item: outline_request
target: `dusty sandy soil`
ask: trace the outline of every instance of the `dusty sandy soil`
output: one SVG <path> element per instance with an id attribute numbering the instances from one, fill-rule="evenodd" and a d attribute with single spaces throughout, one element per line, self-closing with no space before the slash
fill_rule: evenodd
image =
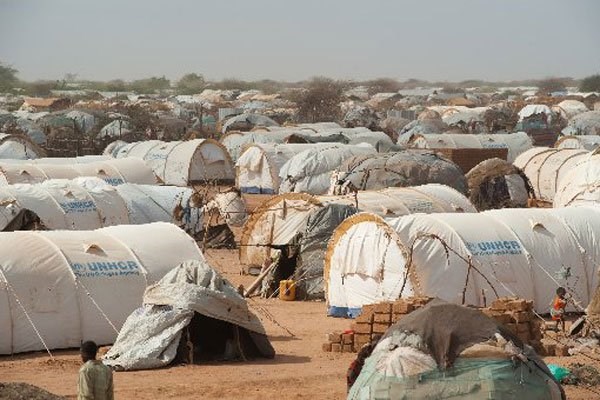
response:
<path id="1" fill-rule="evenodd" d="M 166 398 L 189 399 L 260 399 L 269 398 L 310 399 L 341 399 L 345 397 L 345 370 L 353 358 L 351 354 L 324 353 L 320 350 L 326 333 L 335 330 L 343 330 L 349 327 L 351 321 L 326 317 L 326 308 L 323 302 L 289 302 L 256 299 L 249 302 L 263 321 L 278 355 L 272 360 L 191 366 L 178 366 L 159 370 L 115 373 L 115 390 L 117 399 L 159 399 Z M 80 365 L 77 351 L 56 351 L 53 362 L 44 352 L 0 358 L 0 381 L 18 381 L 33 384 L 68 398 L 75 398 L 77 372 Z M 249 285 L 255 277 L 241 275 L 236 251 L 226 250 L 209 250 L 206 255 L 210 263 L 235 285 Z M 569 386 L 566 389 L 570 399 L 594 399 L 600 396 L 581 388 Z M 591 362 L 579 356 L 577 357 L 549 358 L 547 361 L 567 366 L 573 362 Z M 292 332 L 295 336 L 290 336 L 285 330 L 270 320 L 262 310 L 266 310 L 279 324 Z M 600 393 L 600 387 L 595 387 L 596 391 Z"/>

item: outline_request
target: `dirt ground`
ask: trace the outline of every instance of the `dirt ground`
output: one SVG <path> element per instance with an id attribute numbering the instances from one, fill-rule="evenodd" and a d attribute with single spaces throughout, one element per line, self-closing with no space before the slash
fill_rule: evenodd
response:
<path id="1" fill-rule="evenodd" d="M 353 358 L 353 354 L 324 353 L 321 349 L 326 333 L 336 330 L 344 330 L 350 326 L 350 320 L 327 318 L 324 302 L 286 302 L 275 299 L 271 300 L 250 300 L 251 307 L 262 319 L 277 353 L 275 360 L 263 360 L 243 363 L 239 362 L 189 366 L 177 366 L 158 370 L 115 373 L 115 398 L 120 399 L 161 399 L 166 398 L 189 399 L 259 399 L 270 398 L 309 399 L 345 399 L 345 371 Z M 36 353 L 0 358 L 0 382 L 24 382 L 36 385 L 49 391 L 70 398 L 76 398 L 76 387 L 77 373 L 80 363 L 77 351 L 53 351 L 54 361 L 45 353 Z M 209 262 L 236 286 L 240 284 L 248 287 L 255 277 L 241 275 L 236 250 L 208 250 L 207 255 Z M 591 400 L 600 396 L 580 387 L 565 386 L 569 399 Z M 591 364 L 590 360 L 578 357 L 547 358 L 547 362 L 567 366 L 574 362 Z M 600 387 L 594 387 L 595 392 L 600 393 Z M 286 329 L 292 332 L 294 336 L 289 335 Z M 600 362 L 594 365 L 600 369 Z"/>

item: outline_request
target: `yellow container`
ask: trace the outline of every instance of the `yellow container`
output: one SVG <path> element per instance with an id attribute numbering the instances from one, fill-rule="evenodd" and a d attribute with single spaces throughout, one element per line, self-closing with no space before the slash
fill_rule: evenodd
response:
<path id="1" fill-rule="evenodd" d="M 279 290 L 279 298 L 282 300 L 287 301 L 291 301 L 295 300 L 295 282 L 292 280 L 282 280 L 280 281 Z"/>

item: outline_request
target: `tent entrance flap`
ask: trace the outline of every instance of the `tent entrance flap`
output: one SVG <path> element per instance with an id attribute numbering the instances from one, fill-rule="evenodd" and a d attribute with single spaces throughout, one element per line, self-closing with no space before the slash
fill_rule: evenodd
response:
<path id="1" fill-rule="evenodd" d="M 200 363 L 208 361 L 234 360 L 241 359 L 248 359 L 260 357 L 261 353 L 250 337 L 249 332 L 245 329 L 231 323 L 208 317 L 199 313 L 195 313 L 188 326 L 183 330 L 177 353 L 176 361 L 188 363 Z"/>

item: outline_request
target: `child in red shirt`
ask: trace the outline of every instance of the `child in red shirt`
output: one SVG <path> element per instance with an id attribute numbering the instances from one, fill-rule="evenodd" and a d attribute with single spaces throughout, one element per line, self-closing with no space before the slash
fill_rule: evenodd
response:
<path id="1" fill-rule="evenodd" d="M 558 331 L 559 324 L 561 324 L 563 333 L 565 331 L 565 327 L 564 314 L 567 303 L 566 294 L 566 290 L 563 286 L 556 289 L 556 296 L 553 301 L 550 311 L 551 316 L 553 321 L 556 321 L 556 331 Z"/>

